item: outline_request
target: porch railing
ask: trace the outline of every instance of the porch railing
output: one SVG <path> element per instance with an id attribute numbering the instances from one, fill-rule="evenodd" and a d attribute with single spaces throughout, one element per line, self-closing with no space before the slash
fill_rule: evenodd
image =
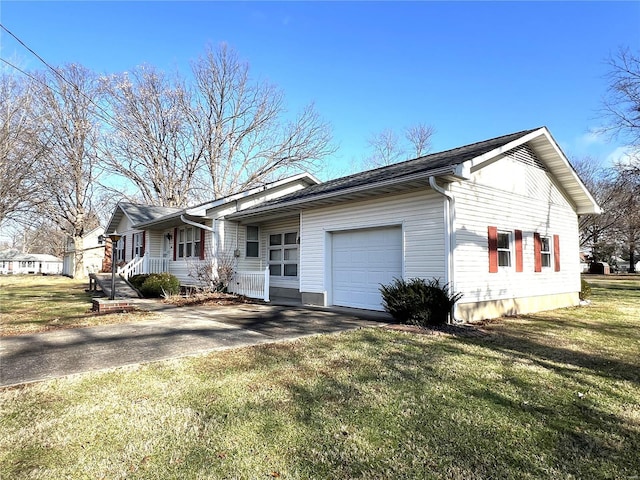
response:
<path id="1" fill-rule="evenodd" d="M 159 257 L 150 257 L 146 252 L 142 257 L 136 256 L 128 263 L 122 267 L 118 267 L 117 272 L 118 274 L 127 279 L 134 275 L 143 274 L 168 272 L 168 259 Z"/>
<path id="2" fill-rule="evenodd" d="M 228 286 L 229 291 L 238 295 L 243 295 L 252 298 L 257 298 L 269 303 L 269 278 L 270 274 L 268 266 L 264 271 L 255 271 L 235 272 Z"/>
<path id="3" fill-rule="evenodd" d="M 163 273 L 169 271 L 169 262 L 167 258 L 157 257 L 148 257 L 146 253 L 144 257 L 147 264 L 145 269 L 145 273 Z"/>
<path id="4" fill-rule="evenodd" d="M 117 273 L 121 276 L 127 279 L 134 275 L 145 273 L 144 270 L 144 257 L 140 257 L 136 256 L 128 263 L 121 267 L 117 267 Z"/>

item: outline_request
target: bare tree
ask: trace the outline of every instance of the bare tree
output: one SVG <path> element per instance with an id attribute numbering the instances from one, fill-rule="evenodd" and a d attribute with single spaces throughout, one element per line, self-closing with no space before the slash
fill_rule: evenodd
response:
<path id="1" fill-rule="evenodd" d="M 607 124 L 607 129 L 614 134 L 621 135 L 628 140 L 631 145 L 640 147 L 640 54 L 627 48 L 620 48 L 617 53 L 609 58 L 608 63 L 610 70 L 608 77 L 609 84 L 607 93 L 603 101 L 603 114 Z"/>
<path id="2" fill-rule="evenodd" d="M 623 244 L 622 253 L 629 258 L 629 273 L 636 273 L 635 265 L 638 259 L 636 255 L 640 249 L 640 173 L 637 169 L 632 171 L 629 166 L 621 167 L 616 167 L 618 182 L 617 196 L 619 204 L 623 213 L 615 229 L 617 236 Z"/>
<path id="3" fill-rule="evenodd" d="M 105 81 L 103 85 L 114 119 L 104 137 L 103 161 L 110 171 L 133 182 L 147 204 L 166 206 L 186 206 L 193 196 L 194 181 L 203 160 L 203 146 L 195 143 L 197 139 L 192 127 L 201 121 L 191 117 L 191 96 L 182 79 L 177 75 L 171 78 L 151 66 L 142 66 L 128 73 L 114 75 Z"/>
<path id="4" fill-rule="evenodd" d="M 400 139 L 396 132 L 390 129 L 386 129 L 369 137 L 367 141 L 368 145 L 373 151 L 367 160 L 367 166 L 376 168 L 393 164 L 405 159 L 405 152 L 404 148 L 400 146 Z"/>
<path id="5" fill-rule="evenodd" d="M 191 65 L 195 83 L 194 107 L 192 111 L 192 124 L 198 133 L 196 144 L 204 150 L 204 164 L 209 175 L 208 179 L 215 198 L 246 189 L 288 174 L 294 171 L 306 170 L 315 171 L 323 159 L 336 150 L 331 144 L 331 131 L 329 125 L 321 120 L 313 105 L 308 105 L 296 117 L 291 117 L 285 109 L 283 92 L 274 86 L 263 82 L 253 81 L 250 77 L 248 64 L 240 60 L 236 52 L 224 44 L 215 49 L 207 48 L 206 53 Z"/>
<path id="6" fill-rule="evenodd" d="M 39 170 L 39 193 L 43 200 L 40 214 L 49 218 L 60 227 L 62 231 L 73 239 L 76 254 L 74 277 L 81 278 L 85 275 L 83 253 L 83 234 L 95 226 L 95 217 L 92 213 L 92 200 L 97 186 L 96 182 L 99 172 L 97 164 L 97 149 L 99 137 L 100 123 L 96 115 L 96 106 L 99 99 L 99 86 L 96 76 L 84 67 L 71 64 L 54 71 L 36 74 L 37 101 L 35 105 L 45 128 L 39 137 L 42 145 L 47 147 Z"/>
<path id="7" fill-rule="evenodd" d="M 621 48 L 609 58 L 608 63 L 610 70 L 607 76 L 608 82 L 608 89 L 602 103 L 601 113 L 606 123 L 603 130 L 626 141 L 630 147 L 630 153 L 627 164 L 624 169 L 627 173 L 640 174 L 640 52 L 635 52 L 627 48 Z"/>
<path id="8" fill-rule="evenodd" d="M 33 92 L 30 84 L 26 78 L 18 78 L 4 72 L 0 78 L 0 225 L 8 218 L 19 220 L 21 216 L 33 210 L 33 206 L 40 201 L 36 184 L 36 166 L 44 151 L 43 146 L 32 140 L 37 137 L 40 126 L 40 122 L 35 118 L 33 108 Z"/>
<path id="9" fill-rule="evenodd" d="M 367 141 L 372 153 L 364 162 L 364 168 L 375 168 L 390 165 L 407 159 L 419 157 L 428 153 L 431 148 L 431 139 L 435 131 L 434 127 L 424 124 L 418 124 L 404 129 L 404 139 L 401 139 L 399 135 L 392 129 L 386 129 L 378 133 L 371 135 Z"/>
<path id="10" fill-rule="evenodd" d="M 418 157 L 425 155 L 431 150 L 431 139 L 435 132 L 435 127 L 422 123 L 410 127 L 405 130 L 405 135 L 412 148 L 410 152 L 411 156 Z"/>
<path id="11" fill-rule="evenodd" d="M 573 159 L 572 164 L 585 185 L 592 194 L 603 211 L 601 215 L 582 215 L 579 220 L 580 244 L 583 248 L 590 247 L 592 260 L 597 261 L 607 260 L 607 252 L 611 250 L 613 229 L 624 213 L 620 208 L 616 173 L 611 169 L 602 168 L 597 160 L 591 157 L 586 157 L 579 159 Z"/>

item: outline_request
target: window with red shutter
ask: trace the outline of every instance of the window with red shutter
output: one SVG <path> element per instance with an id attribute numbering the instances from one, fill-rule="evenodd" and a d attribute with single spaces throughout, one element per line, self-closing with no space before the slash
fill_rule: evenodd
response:
<path id="1" fill-rule="evenodd" d="M 542 241 L 539 233 L 534 233 L 534 272 L 542 272 Z"/>
<path id="2" fill-rule="evenodd" d="M 516 272 L 523 272 L 523 251 L 522 240 L 523 236 L 521 230 L 515 230 L 514 234 L 515 242 L 515 268 Z"/>
<path id="3" fill-rule="evenodd" d="M 498 263 L 497 240 L 497 227 L 489 226 L 488 229 L 488 242 L 489 264 L 489 272 L 494 273 L 498 272 Z"/>
<path id="4" fill-rule="evenodd" d="M 560 270 L 560 244 L 559 235 L 553 235 L 553 240 L 554 262 L 554 271 L 559 272 Z"/>

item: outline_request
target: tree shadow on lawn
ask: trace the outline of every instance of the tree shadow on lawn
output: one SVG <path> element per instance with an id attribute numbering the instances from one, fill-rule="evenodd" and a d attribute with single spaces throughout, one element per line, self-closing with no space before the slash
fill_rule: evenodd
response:
<path id="1" fill-rule="evenodd" d="M 551 344 L 550 339 L 543 334 L 532 334 L 526 331 L 519 333 L 510 333 L 503 328 L 482 339 L 458 337 L 458 341 L 488 348 L 506 355 L 517 360 L 526 360 L 564 375 L 575 375 L 578 367 L 601 377 L 632 382 L 640 385 L 640 367 L 636 364 L 631 364 L 609 355 L 594 353 L 572 349 Z M 637 330 L 627 326 L 619 326 L 584 324 L 581 327 L 629 341 L 629 334 L 637 335 Z M 554 318 L 553 321 L 562 324 L 576 326 L 576 322 L 559 320 Z M 535 329 L 543 333 L 543 328 Z M 562 326 L 555 327 L 562 331 Z"/>
<path id="2" fill-rule="evenodd" d="M 423 437 L 428 440 L 420 446 L 419 461 L 438 450 L 437 461 L 480 476 L 505 475 L 519 470 L 551 479 L 554 473 L 588 476 L 592 469 L 596 477 L 601 474 L 601 467 L 617 457 L 623 458 L 617 465 L 614 459 L 614 472 L 630 471 L 629 453 L 640 447 L 640 436 L 623 419 L 600 407 L 590 396 L 580 397 L 566 386 L 552 393 L 533 375 L 530 379 L 515 374 L 501 379 L 477 377 L 463 369 L 451 375 L 443 365 L 455 366 L 455 357 L 472 356 L 478 365 L 505 357 L 518 362 L 536 364 L 568 378 L 578 388 L 584 389 L 584 377 L 575 366 L 602 376 L 612 378 L 610 360 L 596 355 L 588 355 L 500 334 L 478 337 L 421 337 L 405 334 L 382 334 L 376 331 L 364 330 L 340 339 L 341 347 L 336 347 L 334 339 L 318 338 L 301 349 L 294 344 L 271 345 L 250 349 L 242 361 L 247 370 L 254 368 L 274 369 L 266 380 L 285 390 L 293 400 L 283 404 L 268 396 L 259 396 L 250 406 L 255 411 L 285 411 L 284 417 L 298 425 L 296 449 L 291 461 L 305 472 L 323 471 L 328 474 L 338 471 L 347 476 L 393 467 L 385 458 L 393 456 L 401 463 L 409 460 L 410 454 L 400 445 Z M 364 458 L 351 452 L 353 430 L 357 431 L 358 441 L 378 446 Z M 632 367 L 619 361 L 612 369 L 623 380 L 637 381 L 637 374 L 628 372 Z M 525 456 L 517 448 L 540 448 L 540 455 Z M 540 395 L 540 401 L 522 402 L 521 398 L 533 398 Z M 407 401 L 408 412 L 405 417 L 401 403 Z M 294 373 L 291 377 L 280 370 L 287 368 Z M 489 415 L 485 418 L 483 405 L 488 405 Z M 441 387 L 448 397 L 436 393 Z M 481 347 L 470 350 L 465 344 Z M 430 470 L 435 475 L 441 465 Z M 525 433 L 529 424 L 533 433 Z"/>

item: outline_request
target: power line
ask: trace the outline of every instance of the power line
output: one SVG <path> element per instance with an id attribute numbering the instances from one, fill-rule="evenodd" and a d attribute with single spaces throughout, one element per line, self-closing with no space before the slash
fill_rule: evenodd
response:
<path id="1" fill-rule="evenodd" d="M 41 62 L 59 78 L 72 87 L 75 91 L 86 99 L 107 117 L 112 121 L 100 115 L 97 115 L 110 126 L 125 132 L 129 130 L 123 125 L 107 111 L 101 106 L 94 102 L 94 100 L 87 95 L 75 84 L 63 76 L 57 69 L 52 66 L 18 37 L 1 23 L 0 24 L 0 28 L 10 35 Z M 39 79 L 2 58 L 0 60 L 35 81 L 48 88 L 57 94 L 63 97 L 62 93 L 52 87 Z"/>
<path id="2" fill-rule="evenodd" d="M 33 75 L 23 70 L 17 66 L 5 59 L 0 57 L 0 61 L 1 61 L 23 74 L 32 80 L 35 81 L 45 87 L 51 89 L 55 93 L 61 96 L 63 95 L 60 92 L 52 87 Z"/>
<path id="3" fill-rule="evenodd" d="M 77 90 L 79 90 L 76 85 L 69 81 L 54 68 L 32 49 L 25 44 L 22 40 L 0 23 L 0 27 L 10 35 L 39 60 L 52 71 L 61 79 L 73 87 Z"/>

